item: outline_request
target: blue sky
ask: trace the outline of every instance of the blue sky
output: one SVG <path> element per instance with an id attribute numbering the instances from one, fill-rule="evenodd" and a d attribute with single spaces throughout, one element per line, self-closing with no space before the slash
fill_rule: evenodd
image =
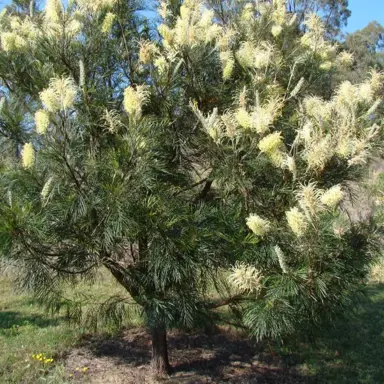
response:
<path id="1" fill-rule="evenodd" d="M 353 32 L 359 29 L 363 28 L 371 21 L 375 20 L 384 26 L 384 0 L 349 0 L 349 8 L 352 12 L 352 14 L 348 21 L 348 25 L 344 32 Z"/>
<path id="2" fill-rule="evenodd" d="M 376 20 L 384 26 L 384 0 L 349 0 L 349 8 L 352 12 L 352 14 L 348 21 L 348 26 L 344 30 L 344 32 L 353 32 L 358 29 L 362 29 L 371 21 Z M 0 9 L 5 5 L 10 3 L 10 0 L 0 0 Z"/>

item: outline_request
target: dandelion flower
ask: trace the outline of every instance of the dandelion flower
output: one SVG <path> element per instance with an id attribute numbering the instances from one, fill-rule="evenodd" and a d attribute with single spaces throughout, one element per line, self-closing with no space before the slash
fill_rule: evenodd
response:
<path id="1" fill-rule="evenodd" d="M 247 219 L 246 222 L 247 226 L 252 230 L 252 232 L 258 236 L 263 237 L 270 230 L 271 226 L 269 221 L 264 219 L 259 216 L 255 214 L 251 214 Z"/>
<path id="2" fill-rule="evenodd" d="M 35 160 L 35 151 L 32 144 L 30 143 L 25 143 L 22 150 L 22 163 L 23 167 L 27 169 L 33 167 Z"/>
<path id="3" fill-rule="evenodd" d="M 300 212 L 300 210 L 296 207 L 290 209 L 290 210 L 286 212 L 286 216 L 288 223 L 289 226 L 294 233 L 299 237 L 303 235 L 306 231 L 308 226 L 308 223 L 304 214 Z"/>
<path id="4" fill-rule="evenodd" d="M 335 208 L 341 201 L 344 197 L 344 193 L 342 190 L 340 185 L 336 185 L 325 191 L 325 192 L 321 197 L 321 202 L 328 207 L 333 208 Z"/>

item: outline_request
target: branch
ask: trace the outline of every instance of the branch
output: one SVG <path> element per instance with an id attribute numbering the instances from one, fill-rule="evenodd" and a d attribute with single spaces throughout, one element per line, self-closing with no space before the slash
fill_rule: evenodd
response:
<path id="1" fill-rule="evenodd" d="M 241 295 L 236 295 L 238 296 L 234 296 L 209 303 L 206 307 L 209 309 L 215 309 L 221 307 L 226 306 L 233 303 L 237 303 L 243 301 L 249 301 L 254 299 L 250 297 L 246 297 Z"/>
<path id="2" fill-rule="evenodd" d="M 213 181 L 214 180 L 206 180 L 206 183 L 203 189 L 197 197 L 196 196 L 195 202 L 198 202 L 200 200 L 204 200 L 207 196 L 211 188 Z"/>
<path id="3" fill-rule="evenodd" d="M 205 183 L 207 180 L 207 178 L 205 178 L 195 183 L 190 186 L 179 191 L 174 193 L 174 196 L 177 196 L 182 193 L 192 189 L 201 184 Z"/>

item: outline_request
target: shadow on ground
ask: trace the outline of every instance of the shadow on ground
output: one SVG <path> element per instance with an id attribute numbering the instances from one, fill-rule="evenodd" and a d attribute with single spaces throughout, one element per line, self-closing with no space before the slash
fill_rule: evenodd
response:
<path id="1" fill-rule="evenodd" d="M 283 347 L 277 345 L 269 347 L 255 344 L 246 337 L 227 330 L 211 334 L 170 332 L 169 337 L 170 360 L 174 370 L 165 383 L 238 383 L 281 384 L 304 383 L 313 384 L 322 383 L 375 384 L 384 383 L 384 286 L 372 286 L 367 290 L 371 299 L 358 314 L 347 322 L 341 322 L 332 329 L 328 329 L 311 342 L 297 341 Z M 151 342 L 148 335 L 143 328 L 128 330 L 119 336 L 107 339 L 90 337 L 84 339 L 82 347 L 71 352 L 66 361 L 66 367 L 71 372 L 82 366 L 88 367 L 90 383 L 154 383 L 149 374 Z"/>
<path id="2" fill-rule="evenodd" d="M 310 342 L 297 342 L 288 346 L 285 351 L 281 350 L 280 355 L 287 365 L 296 368 L 301 367 L 300 371 L 312 377 L 312 383 L 359 384 L 378 384 L 384 383 L 384 284 L 377 284 L 367 288 L 367 300 L 357 314 L 347 321 L 341 321 L 332 328 L 325 330 Z"/>
<path id="3" fill-rule="evenodd" d="M 296 373 L 293 368 L 287 369 L 276 356 L 268 356 L 269 362 L 265 364 L 263 354 L 258 349 L 256 345 L 243 336 L 236 334 L 227 330 L 208 335 L 199 333 L 193 333 L 169 332 L 169 344 L 170 358 L 173 369 L 172 375 L 167 379 L 165 383 L 264 383 L 309 383 L 308 379 Z M 134 329 L 126 332 L 118 338 L 102 339 L 88 338 L 84 340 L 84 346 L 67 357 L 66 365 L 70 372 L 75 372 L 79 368 L 85 366 L 89 368 L 90 382 L 95 383 L 152 383 L 149 372 L 151 341 L 145 329 Z"/>
<path id="4" fill-rule="evenodd" d="M 15 329 L 21 326 L 32 325 L 40 328 L 44 328 L 50 326 L 58 325 L 58 323 L 63 320 L 59 318 L 53 318 L 48 316 L 44 316 L 36 314 L 26 315 L 21 312 L 13 311 L 0 311 L 0 332 L 5 331 L 11 329 Z"/>

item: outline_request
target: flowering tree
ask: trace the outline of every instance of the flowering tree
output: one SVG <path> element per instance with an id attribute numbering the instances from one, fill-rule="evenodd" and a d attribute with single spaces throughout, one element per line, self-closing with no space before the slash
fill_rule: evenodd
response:
<path id="1" fill-rule="evenodd" d="M 343 81 L 332 95 L 324 86 L 335 71 L 352 63 L 352 56 L 326 41 L 322 22 L 316 15 L 307 16 L 305 33 L 301 32 L 295 15 L 286 11 L 285 1 L 250 3 L 235 2 L 224 10 L 209 7 L 204 1 L 160 2 L 158 35 L 152 34 L 148 23 L 135 13 L 139 5 L 115 0 L 75 1 L 65 7 L 57 0 L 48 0 L 43 12 L 2 14 L 0 70 L 6 101 L 2 107 L 4 146 L 22 147 L 21 158 L 7 156 L 2 163 L 1 247 L 3 256 L 16 262 L 24 273 L 24 283 L 46 298 L 57 294 L 62 279 L 87 278 L 103 265 L 139 305 L 152 335 L 154 369 L 159 373 L 169 369 L 165 330 L 171 327 L 189 327 L 221 319 L 216 309 L 225 305 L 256 338 L 282 336 L 337 313 L 350 304 L 351 298 L 366 276 L 374 247 L 374 233 L 368 224 L 351 222 L 342 204 L 347 199 L 349 182 L 358 180 L 375 149 L 381 144 L 380 127 L 383 75 L 373 70 L 360 86 Z M 10 117 L 11 107 L 23 111 L 16 123 Z M 120 299 L 119 308 L 130 305 L 129 297 Z"/>

